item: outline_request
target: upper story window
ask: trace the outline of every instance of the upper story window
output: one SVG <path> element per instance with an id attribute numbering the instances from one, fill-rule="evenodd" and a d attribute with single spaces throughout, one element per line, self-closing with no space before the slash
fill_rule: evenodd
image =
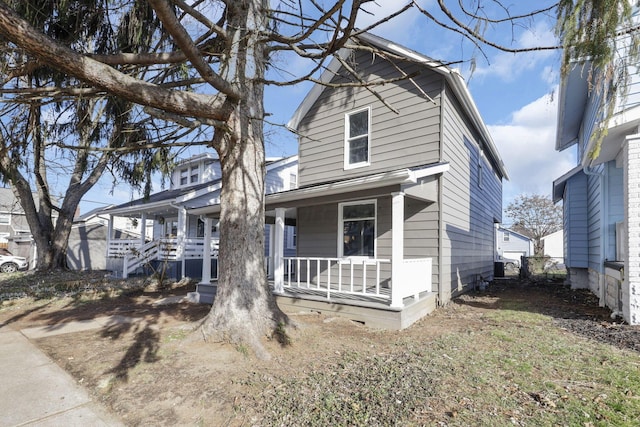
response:
<path id="1" fill-rule="evenodd" d="M 190 180 L 189 180 L 191 184 L 197 183 L 199 180 L 199 166 L 197 165 L 190 167 Z"/>
<path id="2" fill-rule="evenodd" d="M 11 223 L 11 215 L 9 214 L 0 214 L 0 225 L 10 225 Z"/>
<path id="3" fill-rule="evenodd" d="M 343 203 L 339 204 L 339 228 L 342 232 L 340 239 L 338 251 L 341 257 L 357 256 L 374 258 L 375 254 L 376 218 L 376 203 L 374 200 L 354 203 Z"/>
<path id="4" fill-rule="evenodd" d="M 505 231 L 503 234 L 503 242 L 509 242 L 510 240 L 510 233 Z"/>
<path id="5" fill-rule="evenodd" d="M 179 185 L 184 186 L 198 183 L 200 180 L 200 168 L 198 164 L 190 166 L 181 168 L 179 171 Z"/>
<path id="6" fill-rule="evenodd" d="M 345 134 L 344 157 L 344 169 L 366 166 L 370 164 L 370 136 L 371 130 L 370 121 L 371 110 L 369 107 L 345 114 Z"/>
<path id="7" fill-rule="evenodd" d="M 290 190 L 297 189 L 297 176 L 295 173 L 291 173 L 290 175 L 289 182 L 289 188 Z"/>
<path id="8" fill-rule="evenodd" d="M 189 172 L 188 168 L 184 168 L 180 170 L 180 184 L 181 186 L 189 184 L 188 183 L 188 172 Z"/>

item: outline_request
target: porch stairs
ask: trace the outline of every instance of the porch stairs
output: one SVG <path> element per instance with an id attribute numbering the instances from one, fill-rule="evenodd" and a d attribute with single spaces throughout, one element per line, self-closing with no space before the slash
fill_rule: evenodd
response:
<path id="1" fill-rule="evenodd" d="M 127 277 L 138 270 L 141 269 L 151 261 L 157 259 L 160 249 L 157 241 L 153 241 L 153 240 L 137 248 L 130 248 L 129 252 L 124 255 L 123 277 Z"/>
<path id="2" fill-rule="evenodd" d="M 212 304 L 217 290 L 217 284 L 213 283 L 209 284 L 200 283 L 196 285 L 196 290 L 193 294 L 197 295 L 197 302 L 203 304 Z"/>

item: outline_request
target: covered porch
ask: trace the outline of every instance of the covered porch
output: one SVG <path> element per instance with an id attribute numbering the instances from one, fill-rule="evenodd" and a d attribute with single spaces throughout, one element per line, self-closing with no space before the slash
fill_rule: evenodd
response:
<path id="1" fill-rule="evenodd" d="M 107 267 L 117 275 L 124 278 L 134 274 L 149 274 L 152 269 L 163 268 L 168 271 L 169 275 L 177 279 L 184 277 L 199 277 L 207 271 L 205 259 L 210 260 L 208 271 L 215 270 L 218 244 L 217 219 L 189 215 L 184 204 L 185 200 L 205 195 L 209 198 L 211 194 L 216 195 L 220 188 L 219 183 L 210 183 L 187 190 L 169 190 L 155 194 L 146 200 L 138 200 L 103 211 L 109 214 L 107 252 Z M 119 217 L 135 218 L 142 224 L 153 223 L 150 233 L 144 225 L 139 239 L 118 239 L 114 237 L 114 224 Z"/>
<path id="2" fill-rule="evenodd" d="M 435 309 L 438 299 L 438 285 L 432 280 L 435 275 L 432 256 L 428 256 L 428 249 L 414 247 L 413 242 L 421 239 L 413 234 L 415 229 L 428 226 L 420 222 L 422 218 L 432 216 L 437 209 L 439 175 L 448 170 L 448 164 L 441 163 L 415 170 L 406 169 L 352 180 L 266 195 L 265 223 L 271 224 L 268 241 L 270 255 L 265 259 L 269 283 L 280 307 L 285 311 L 308 311 L 332 313 L 377 327 L 401 330 Z M 341 206 L 355 206 L 360 200 L 373 201 L 375 218 L 366 223 L 376 225 L 373 232 L 362 226 L 357 237 L 350 236 L 349 245 L 365 239 L 369 232 L 374 234 L 370 242 L 359 244 L 372 246 L 370 256 L 350 255 L 343 229 L 353 234 L 353 220 L 343 220 L 339 224 L 336 211 Z M 332 224 L 329 228 L 319 225 L 316 230 L 306 211 L 323 211 L 328 205 L 333 210 Z M 296 256 L 285 255 L 285 225 L 296 225 Z M 220 206 L 209 206 L 189 209 L 191 215 L 217 216 Z M 213 297 L 217 283 L 214 278 L 209 283 L 201 282 L 198 286 L 198 294 Z M 322 253 L 327 241 L 330 246 Z M 429 232 L 437 235 L 437 229 Z"/>

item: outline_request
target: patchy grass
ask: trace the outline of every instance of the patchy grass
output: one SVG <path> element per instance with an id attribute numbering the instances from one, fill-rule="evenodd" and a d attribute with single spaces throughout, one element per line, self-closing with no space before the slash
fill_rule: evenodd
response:
<path id="1" fill-rule="evenodd" d="M 380 354 L 353 351 L 337 355 L 336 361 L 306 374 L 280 378 L 277 386 L 262 384 L 267 390 L 255 398 L 254 404 L 263 407 L 261 425 L 348 425 L 352 426 L 387 425 L 435 425 L 464 426 L 523 425 L 635 426 L 640 418 L 640 372 L 637 354 L 576 337 L 552 326 L 550 320 L 540 316 L 519 317 L 516 323 L 512 316 L 488 316 L 479 330 L 451 333 L 430 342 L 413 341 L 398 343 L 392 351 Z"/>
<path id="2" fill-rule="evenodd" d="M 50 300 L 56 298 L 75 297 L 80 301 L 88 301 L 103 298 L 113 298 L 134 291 L 138 291 L 148 285 L 148 280 L 139 278 L 127 280 L 111 278 L 106 271 L 54 271 L 48 272 L 28 271 L 9 274 L 0 274 L 0 301 L 4 306 L 11 305 L 11 301 L 24 299 L 37 300 Z"/>
<path id="3" fill-rule="evenodd" d="M 126 425 L 172 425 L 385 426 L 389 425 L 468 426 L 636 426 L 640 415 L 640 329 L 613 322 L 591 294 L 548 283 L 536 284 L 515 281 L 489 287 L 488 291 L 467 294 L 403 331 L 378 331 L 346 320 L 316 315 L 294 316 L 298 329 L 277 331 L 285 336 L 287 345 L 274 339 L 264 341 L 273 357 L 270 361 L 255 360 L 246 347 L 207 343 L 194 338 L 188 326 L 206 314 L 208 307 L 185 304 L 157 306 L 145 295 L 130 299 L 125 296 L 71 307 L 23 305 L 23 313 L 5 313 L 14 328 L 24 327 L 32 322 L 55 322 L 104 315 L 100 307 L 141 317 L 140 322 L 94 331 L 48 337 L 36 343 L 70 373 Z"/>
<path id="4" fill-rule="evenodd" d="M 636 426 L 640 417 L 640 360 L 637 353 L 578 337 L 554 325 L 552 317 L 531 311 L 531 303 L 517 298 L 501 301 L 500 309 L 486 311 L 475 325 L 467 325 L 464 330 L 446 334 L 433 341 L 409 340 L 398 342 L 394 351 L 381 355 L 351 352 L 321 371 L 314 371 L 301 377 L 282 379 L 282 383 L 274 392 L 260 395 L 268 413 L 263 420 L 266 424 L 289 425 L 443 425 L 454 426 L 483 425 L 522 425 Z"/>

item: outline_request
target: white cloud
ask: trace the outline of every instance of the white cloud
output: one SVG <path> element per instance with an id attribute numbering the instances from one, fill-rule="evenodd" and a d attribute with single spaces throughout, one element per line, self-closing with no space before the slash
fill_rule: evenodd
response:
<path id="1" fill-rule="evenodd" d="M 557 115 L 557 101 L 549 95 L 545 95 L 516 111 L 512 115 L 509 123 L 502 125 L 492 125 L 488 126 L 510 176 L 510 181 L 505 181 L 502 195 L 505 207 L 519 194 L 538 194 L 547 195 L 551 194 L 553 180 L 561 176 L 575 166 L 575 155 L 571 152 L 555 152 L 555 143 Z"/>
<path id="2" fill-rule="evenodd" d="M 500 52 L 490 59 L 490 63 L 486 64 L 482 58 L 477 59 L 479 65 L 473 73 L 473 78 L 478 78 L 497 77 L 505 81 L 514 81 L 524 73 L 533 69 L 552 56 L 556 54 L 553 50 L 543 50 L 541 51 L 536 51 L 516 53 Z M 528 48 L 550 46 L 555 46 L 557 41 L 553 31 L 546 23 L 541 22 L 534 27 L 523 32 L 520 36 L 515 44 L 514 48 Z"/>
<path id="3" fill-rule="evenodd" d="M 371 32 L 398 43 L 405 44 L 411 44 L 421 29 L 421 25 L 417 20 L 423 18 L 421 13 L 414 7 L 396 17 L 374 28 Z M 363 29 L 381 20 L 398 11 L 404 6 L 404 2 L 388 1 L 375 1 L 363 5 L 362 9 L 367 12 L 360 11 L 357 18 L 356 27 Z M 428 3 L 432 3 L 432 0 L 418 1 L 421 7 L 426 7 Z"/>

